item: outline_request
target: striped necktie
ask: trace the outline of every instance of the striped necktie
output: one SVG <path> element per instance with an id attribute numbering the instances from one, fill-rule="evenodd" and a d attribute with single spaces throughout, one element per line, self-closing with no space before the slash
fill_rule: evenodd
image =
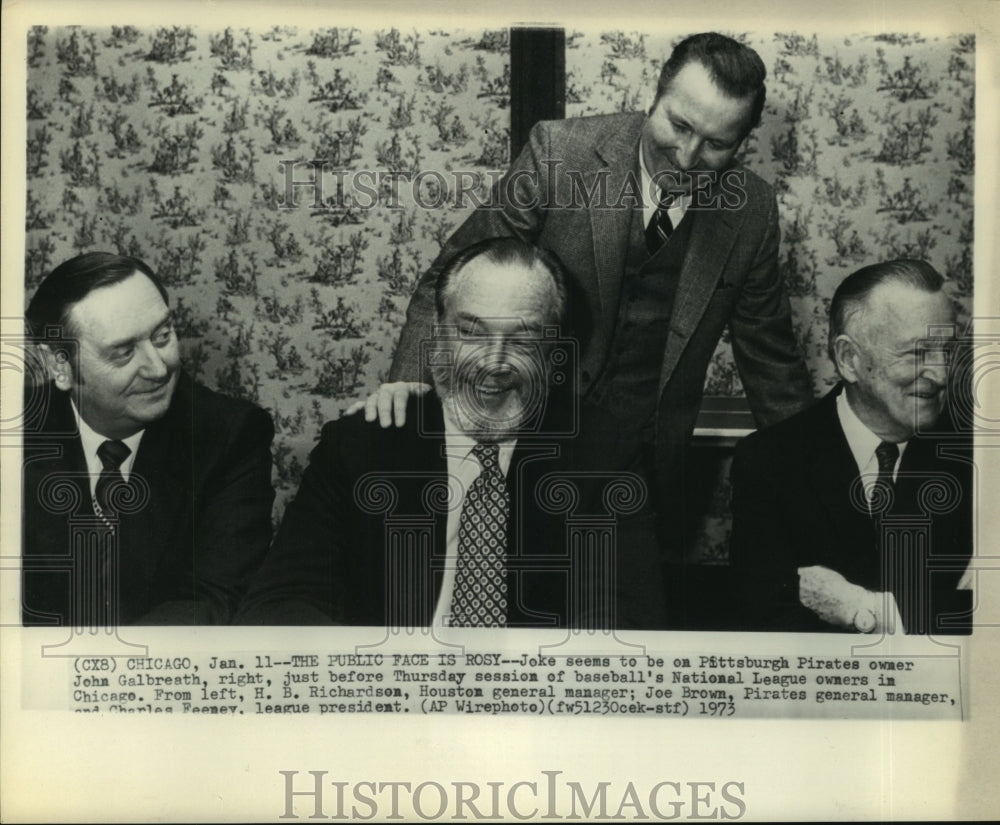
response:
<path id="1" fill-rule="evenodd" d="M 655 254 L 670 236 L 674 228 L 667 210 L 673 205 L 675 198 L 673 194 L 661 190 L 660 198 L 657 208 L 646 227 L 645 236 L 647 250 L 651 256 Z"/>

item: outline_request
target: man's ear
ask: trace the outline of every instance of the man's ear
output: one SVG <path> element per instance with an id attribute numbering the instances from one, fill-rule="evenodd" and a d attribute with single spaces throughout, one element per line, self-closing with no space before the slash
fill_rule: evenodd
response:
<path id="1" fill-rule="evenodd" d="M 44 362 L 47 375 L 55 384 L 58 389 L 68 391 L 72 386 L 72 370 L 68 353 L 62 348 L 54 348 L 48 344 L 39 344 L 38 348 Z"/>
<path id="2" fill-rule="evenodd" d="M 860 372 L 860 352 L 856 343 L 847 334 L 841 334 L 835 340 L 833 346 L 833 354 L 838 373 L 845 382 L 853 384 L 857 382 Z"/>

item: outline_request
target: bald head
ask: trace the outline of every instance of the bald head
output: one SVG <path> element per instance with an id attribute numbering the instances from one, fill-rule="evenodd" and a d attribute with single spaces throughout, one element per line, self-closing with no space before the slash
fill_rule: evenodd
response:
<path id="1" fill-rule="evenodd" d="M 478 293 L 493 300 L 491 315 L 500 316 L 530 303 L 533 311 L 543 313 L 547 324 L 561 324 L 566 320 L 567 306 L 567 277 L 559 261 L 549 252 L 514 238 L 493 238 L 473 245 L 461 251 L 445 264 L 437 279 L 435 296 L 438 322 L 446 315 L 448 301 L 453 300 L 460 282 L 466 281 L 462 296 L 474 299 Z M 468 281 L 470 274 L 474 284 L 470 287 Z M 526 294 L 520 295 L 519 290 L 527 290 Z"/>

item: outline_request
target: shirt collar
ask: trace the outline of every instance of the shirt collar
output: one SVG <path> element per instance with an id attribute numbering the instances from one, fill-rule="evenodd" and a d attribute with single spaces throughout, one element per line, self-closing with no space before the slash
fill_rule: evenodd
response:
<path id="1" fill-rule="evenodd" d="M 640 137 L 638 149 L 638 155 L 645 222 L 647 223 L 658 205 L 658 201 L 651 198 L 654 185 L 652 178 L 646 167 L 642 150 L 642 141 Z M 672 222 L 676 226 L 680 219 L 689 207 L 693 197 L 688 194 L 676 198 L 674 202 L 667 210 Z"/>
<path id="2" fill-rule="evenodd" d="M 69 399 L 71 404 L 78 428 L 85 457 L 89 468 L 101 468 L 101 463 L 97 453 L 98 448 L 106 441 L 111 440 L 93 430 L 81 416 L 73 399 Z M 123 463 L 121 470 L 126 480 L 145 430 L 141 430 L 125 439 L 119 439 L 131 450 L 130 454 Z"/>
<path id="3" fill-rule="evenodd" d="M 880 437 L 873 433 L 858 417 L 852 408 L 847 398 L 846 390 L 842 388 L 836 398 L 838 418 L 852 454 L 859 471 L 863 472 L 873 459 L 876 449 L 882 441 Z M 897 443 L 901 457 L 908 442 Z"/>
<path id="4" fill-rule="evenodd" d="M 447 404 L 442 403 L 442 409 L 444 421 L 444 430 L 447 455 L 451 458 L 468 459 L 471 455 L 474 448 L 479 442 L 461 430 L 451 417 Z M 510 438 L 498 442 L 500 448 L 498 460 L 502 471 L 506 473 L 516 444 L 517 438 Z M 478 464 L 477 460 L 473 459 Z"/>

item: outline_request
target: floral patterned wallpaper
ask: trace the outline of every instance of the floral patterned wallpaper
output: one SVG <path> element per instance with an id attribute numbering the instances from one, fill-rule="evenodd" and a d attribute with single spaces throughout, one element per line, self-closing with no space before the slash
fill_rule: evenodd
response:
<path id="1" fill-rule="evenodd" d="M 768 70 L 768 97 L 761 123 L 743 146 L 742 162 L 774 186 L 779 196 L 782 269 L 790 290 L 797 334 L 819 393 L 835 384 L 835 372 L 826 355 L 827 309 L 834 290 L 844 277 L 867 263 L 901 257 L 928 259 L 948 280 L 948 289 L 966 319 L 971 312 L 972 280 L 974 129 L 974 36 L 926 37 L 914 34 L 838 37 L 805 33 L 754 34 L 725 32 L 759 52 Z M 595 36 L 567 32 L 567 117 L 638 109 L 650 103 L 643 95 L 655 86 L 663 62 L 680 38 L 611 31 Z M 728 346 L 721 346 L 713 362 L 705 392 L 727 396 L 742 392 Z"/>
<path id="2" fill-rule="evenodd" d="M 416 191 L 397 176 L 426 170 L 482 172 L 505 169 L 508 162 L 509 122 L 508 32 L 500 31 L 410 31 L 345 28 L 212 31 L 183 26 L 145 30 L 126 26 L 106 28 L 35 28 L 29 33 L 26 281 L 28 293 L 54 265 L 80 252 L 105 249 L 140 257 L 156 268 L 170 291 L 186 368 L 207 386 L 256 402 L 274 414 L 276 519 L 293 493 L 322 424 L 377 386 L 385 375 L 415 280 L 465 213 L 446 188 L 453 177 L 426 176 Z M 477 187 L 467 177 L 462 184 L 485 196 L 491 177 Z M 294 184 L 319 178 L 321 189 Z M 295 206 L 286 202 L 289 179 Z M 368 172 L 355 187 L 353 173 Z"/>
<path id="3" fill-rule="evenodd" d="M 868 263 L 900 257 L 927 258 L 948 280 L 946 287 L 966 321 L 972 310 L 974 122 L 974 36 L 926 37 L 914 34 L 839 37 L 807 33 L 727 33 L 758 50 L 768 70 L 768 97 L 761 124 L 744 144 L 742 162 L 777 188 L 780 212 L 782 269 L 790 290 L 796 334 L 812 371 L 816 392 L 823 393 L 835 383 L 835 372 L 826 354 L 827 312 L 835 288 L 846 275 Z M 652 102 L 645 95 L 655 86 L 662 64 L 680 37 L 656 37 L 635 32 L 607 31 L 596 36 L 567 32 L 567 117 L 640 109 Z M 692 507 L 687 542 L 675 558 L 679 561 L 721 564 L 728 560 L 730 486 L 728 457 L 702 450 L 688 486 L 702 507 Z M 705 393 L 727 396 L 741 395 L 741 385 L 725 338 L 713 358 Z"/>
<path id="4" fill-rule="evenodd" d="M 27 294 L 53 265 L 80 252 L 106 248 L 141 257 L 157 269 L 171 292 L 186 367 L 204 384 L 259 403 L 275 416 L 276 519 L 294 491 L 320 426 L 375 387 L 385 375 L 413 284 L 468 207 L 508 163 L 510 69 L 507 32 L 336 28 L 206 29 L 183 26 L 140 28 L 37 27 L 28 34 L 26 272 Z M 849 37 L 732 33 L 758 50 L 769 70 L 768 101 L 763 122 L 744 146 L 744 162 L 778 189 L 782 226 L 781 262 L 791 289 L 797 331 L 820 391 L 834 380 L 825 355 L 825 312 L 834 288 L 847 273 L 870 261 L 907 255 L 928 258 L 949 280 L 948 288 L 967 314 L 972 306 L 973 36 L 925 38 L 915 34 Z M 567 117 L 640 108 L 676 38 L 612 31 L 590 36 L 567 29 Z M 741 392 L 728 347 L 723 343 L 713 362 L 706 391 L 730 396 Z M 707 561 L 724 558 L 725 518 L 703 538 L 697 557 Z M 454 190 L 460 178 L 472 194 L 464 199 Z M 412 185 L 399 176 L 428 172 Z M 724 483 L 715 498 L 725 510 Z"/>

